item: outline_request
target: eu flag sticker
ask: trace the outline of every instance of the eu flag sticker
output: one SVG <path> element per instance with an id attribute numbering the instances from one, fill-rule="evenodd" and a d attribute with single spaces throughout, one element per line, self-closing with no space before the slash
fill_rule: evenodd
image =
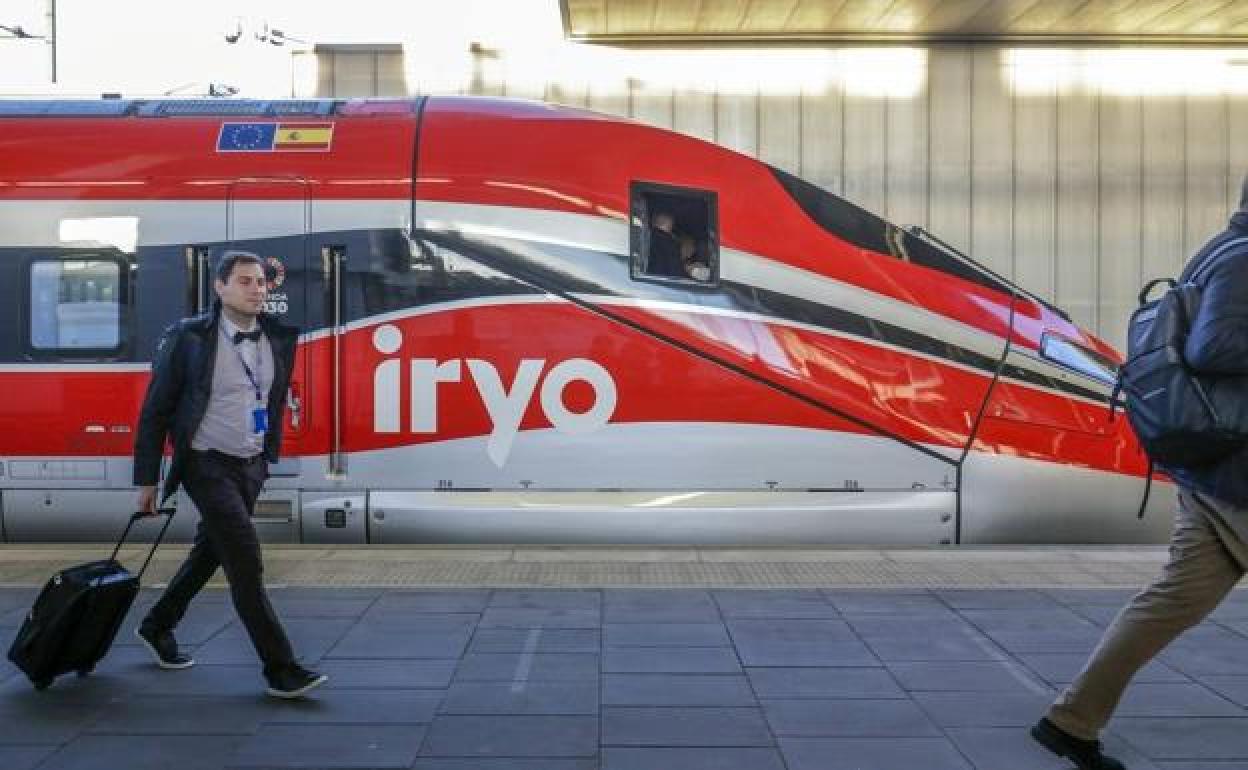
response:
<path id="1" fill-rule="evenodd" d="M 277 125 L 273 123 L 237 123 L 227 122 L 222 123 L 217 144 L 217 152 L 273 152 L 277 130 Z"/>

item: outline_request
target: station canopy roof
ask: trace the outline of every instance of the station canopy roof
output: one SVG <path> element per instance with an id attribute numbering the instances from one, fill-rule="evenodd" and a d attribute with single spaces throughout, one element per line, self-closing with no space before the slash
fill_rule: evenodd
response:
<path id="1" fill-rule="evenodd" d="M 610 43 L 726 42 L 738 41 L 835 41 L 890 42 L 990 41 L 1088 43 L 1248 44 L 1248 3 L 1243 0 L 561 0 L 566 37 L 580 41 Z"/>

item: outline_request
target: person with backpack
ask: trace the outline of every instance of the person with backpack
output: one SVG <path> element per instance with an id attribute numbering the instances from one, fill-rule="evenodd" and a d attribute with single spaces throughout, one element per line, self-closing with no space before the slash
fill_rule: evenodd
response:
<path id="1" fill-rule="evenodd" d="M 1104 754 L 1098 738 L 1134 674 L 1184 631 L 1202 622 L 1248 570 L 1248 450 L 1241 441 L 1214 458 L 1189 466 L 1159 463 L 1179 486 L 1178 508 L 1170 545 L 1170 559 L 1155 582 L 1133 597 L 1114 619 L 1078 675 L 1031 730 L 1032 737 L 1049 750 L 1074 762 L 1080 770 L 1122 770 L 1126 765 Z M 1248 181 L 1246 177 L 1239 206 L 1226 229 L 1211 239 L 1190 259 L 1173 292 L 1187 291 L 1199 301 L 1183 324 L 1187 336 L 1181 350 L 1188 376 L 1214 384 L 1226 412 L 1243 412 L 1248 399 L 1248 341 Z M 1185 405 L 1168 404 L 1158 410 L 1156 423 L 1178 422 Z M 1145 400 L 1161 389 L 1152 388 L 1136 396 Z M 1151 407 L 1141 400 L 1141 412 Z M 1128 412 L 1133 398 L 1128 394 Z M 1161 452 L 1150 452 L 1155 460 Z"/>

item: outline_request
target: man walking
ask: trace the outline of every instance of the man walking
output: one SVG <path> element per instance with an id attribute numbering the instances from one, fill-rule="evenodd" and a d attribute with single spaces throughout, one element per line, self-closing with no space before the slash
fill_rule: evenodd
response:
<path id="1" fill-rule="evenodd" d="M 135 445 L 134 480 L 139 489 L 138 510 L 155 513 L 157 480 L 166 437 L 172 438 L 173 457 L 163 491 L 166 499 L 182 484 L 201 514 L 193 548 L 173 579 L 136 631 L 162 668 L 179 670 L 195 662 L 179 651 L 173 632 L 190 602 L 220 566 L 228 579 L 233 603 L 264 666 L 270 696 L 299 698 L 328 679 L 298 665 L 284 630 L 263 588 L 261 548 L 250 516 L 268 473 L 268 463 L 277 461 L 286 394 L 292 370 L 298 331 L 263 313 L 267 290 L 265 270 L 258 256 L 243 252 L 224 254 L 213 283 L 219 299 L 208 313 L 176 323 L 163 334 L 153 360 L 152 375 L 140 416 Z"/>
<path id="2" fill-rule="evenodd" d="M 1109 720 L 1132 676 L 1179 634 L 1202 621 L 1248 570 L 1248 449 L 1243 449 L 1212 466 L 1193 469 L 1167 469 L 1179 486 L 1179 505 L 1170 545 L 1170 558 L 1157 581 L 1135 596 L 1109 626 L 1076 680 L 1063 692 L 1031 732 L 1033 737 L 1052 752 L 1072 759 L 1081 770 L 1123 770 L 1124 764 L 1103 754 L 1097 737 Z M 1187 364 L 1202 374 L 1248 375 L 1248 244 L 1231 245 L 1203 274 L 1201 307 L 1193 322 L 1184 353 Z M 1248 182 L 1246 178 L 1240 204 L 1227 229 L 1210 240 L 1189 262 L 1181 281 L 1216 250 L 1248 235 Z"/>

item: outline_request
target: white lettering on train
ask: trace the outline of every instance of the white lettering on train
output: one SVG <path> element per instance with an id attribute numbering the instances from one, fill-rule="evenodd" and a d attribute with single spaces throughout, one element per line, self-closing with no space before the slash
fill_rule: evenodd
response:
<path id="1" fill-rule="evenodd" d="M 461 382 L 465 365 L 493 426 L 487 444 L 487 454 L 498 468 L 505 464 L 525 413 L 540 385 L 539 399 L 543 413 L 555 428 L 566 435 L 581 435 L 594 431 L 605 425 L 613 414 L 617 403 L 617 387 L 608 370 L 597 362 L 582 358 L 569 359 L 552 366 L 542 379 L 547 359 L 522 359 L 510 387 L 505 386 L 497 368 L 490 362 L 479 359 L 452 359 L 444 361 L 428 358 L 409 360 L 410 380 L 410 433 L 436 433 L 438 429 L 438 385 Z M 376 366 L 373 378 L 374 431 L 378 433 L 401 433 L 401 360 L 389 359 Z M 402 345 L 402 333 L 396 326 L 386 324 L 377 328 L 373 336 L 374 348 L 385 356 L 396 353 Z M 566 407 L 563 397 L 566 388 L 578 381 L 588 384 L 593 392 L 593 402 L 585 412 L 575 412 Z"/>

